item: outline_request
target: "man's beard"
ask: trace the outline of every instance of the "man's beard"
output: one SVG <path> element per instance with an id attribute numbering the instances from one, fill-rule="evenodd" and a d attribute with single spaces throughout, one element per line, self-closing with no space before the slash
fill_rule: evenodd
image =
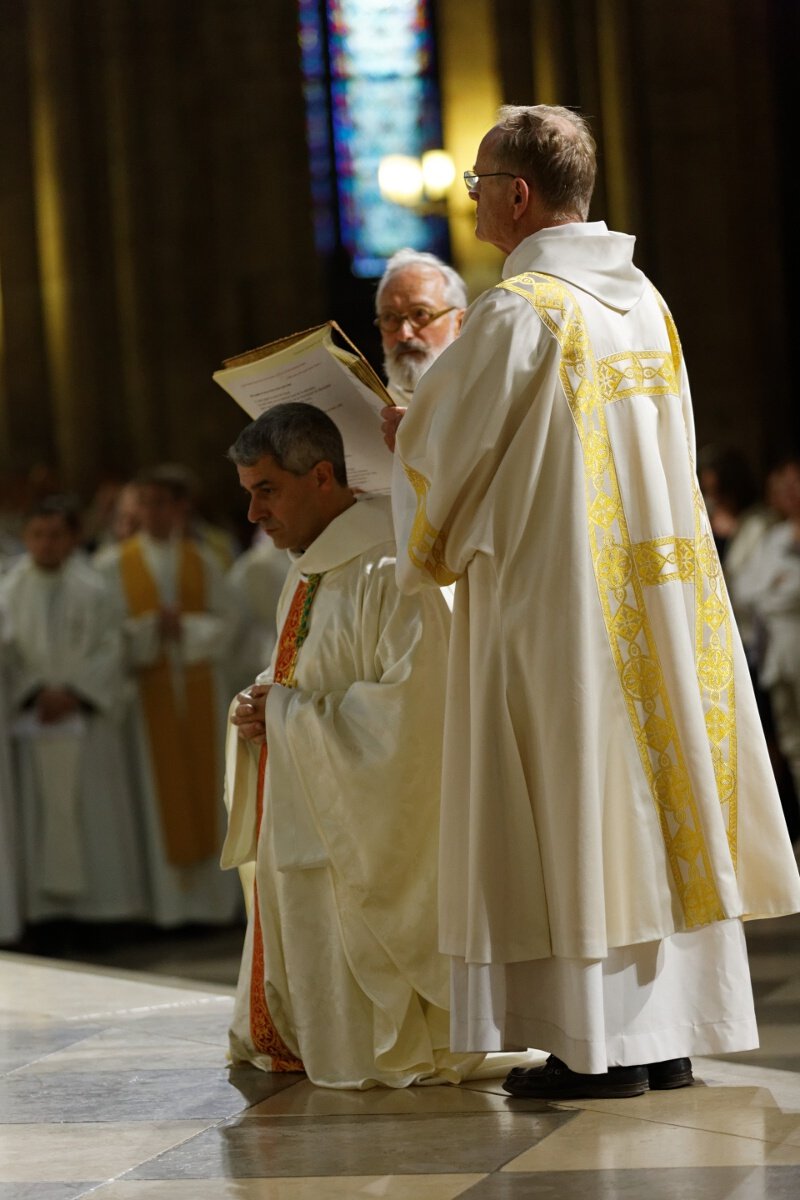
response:
<path id="1" fill-rule="evenodd" d="M 384 353 L 384 368 L 389 384 L 405 391 L 414 391 L 421 377 L 439 355 L 423 341 L 413 339 L 404 343 L 399 343 Z"/>

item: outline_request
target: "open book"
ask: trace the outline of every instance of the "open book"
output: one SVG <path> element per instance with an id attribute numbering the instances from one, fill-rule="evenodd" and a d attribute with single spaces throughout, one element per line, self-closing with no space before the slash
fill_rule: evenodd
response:
<path id="1" fill-rule="evenodd" d="M 366 360 L 334 321 L 328 322 L 226 360 L 212 378 L 254 419 L 279 403 L 304 402 L 320 408 L 336 423 L 343 437 L 350 486 L 373 492 L 389 492 L 391 488 L 392 456 L 385 444 L 381 433 L 380 410 L 393 402 L 382 382 Z M 334 332 L 347 344 L 343 347 L 334 341 Z"/>

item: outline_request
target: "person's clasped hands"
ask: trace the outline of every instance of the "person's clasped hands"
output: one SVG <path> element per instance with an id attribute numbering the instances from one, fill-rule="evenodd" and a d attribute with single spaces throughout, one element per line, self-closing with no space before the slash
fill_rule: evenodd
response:
<path id="1" fill-rule="evenodd" d="M 233 725 L 237 727 L 238 736 L 244 740 L 262 743 L 266 742 L 265 711 L 266 702 L 270 689 L 270 685 L 262 684 L 255 684 L 237 694 L 236 699 L 237 703 L 230 718 Z"/>

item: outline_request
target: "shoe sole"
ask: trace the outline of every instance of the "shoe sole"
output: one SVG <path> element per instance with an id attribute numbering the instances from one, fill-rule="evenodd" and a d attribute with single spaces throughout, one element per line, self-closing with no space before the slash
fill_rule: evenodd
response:
<path id="1" fill-rule="evenodd" d="M 694 1083 L 694 1078 L 692 1072 L 688 1071 L 680 1074 L 660 1082 L 655 1082 L 651 1081 L 649 1086 L 651 1091 L 660 1090 L 670 1090 L 690 1086 Z"/>
<path id="2" fill-rule="evenodd" d="M 546 1090 L 520 1088 L 519 1090 L 510 1088 L 504 1083 L 503 1088 L 510 1095 L 515 1098 L 536 1099 L 556 1102 L 560 1100 L 601 1099 L 612 1099 L 633 1098 L 644 1094 L 649 1090 L 648 1085 L 633 1085 L 611 1089 L 605 1088 L 576 1087 L 574 1088 Z"/>

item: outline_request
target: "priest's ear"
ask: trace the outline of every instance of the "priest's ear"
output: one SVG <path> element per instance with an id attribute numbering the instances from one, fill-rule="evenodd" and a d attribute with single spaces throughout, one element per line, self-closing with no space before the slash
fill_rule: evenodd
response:
<path id="1" fill-rule="evenodd" d="M 512 219 L 516 221 L 521 219 L 526 213 L 530 205 L 532 197 L 532 191 L 531 187 L 526 180 L 517 176 L 514 180 L 514 187 Z"/>
<path id="2" fill-rule="evenodd" d="M 335 490 L 340 486 L 336 478 L 333 464 L 329 461 L 325 460 L 321 460 L 312 467 L 311 472 L 319 488 L 323 490 Z"/>

